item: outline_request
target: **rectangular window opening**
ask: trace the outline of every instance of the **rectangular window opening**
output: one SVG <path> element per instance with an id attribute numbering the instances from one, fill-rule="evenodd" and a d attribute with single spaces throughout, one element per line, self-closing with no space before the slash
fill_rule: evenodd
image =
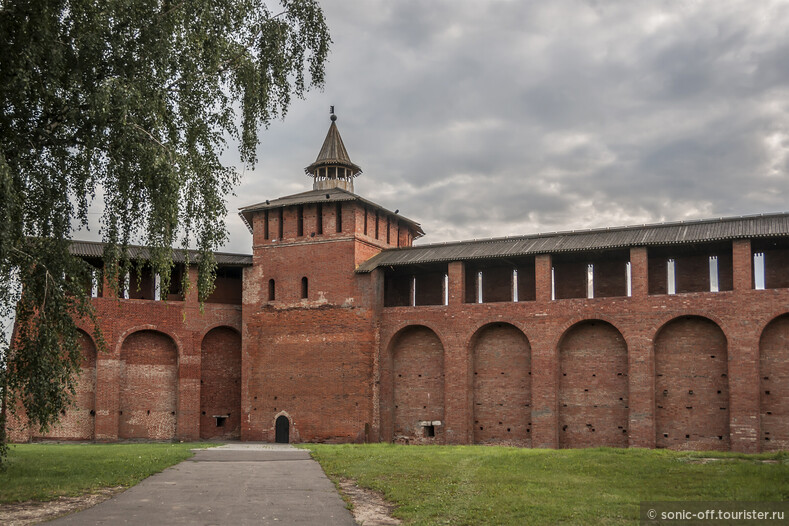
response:
<path id="1" fill-rule="evenodd" d="M 424 437 L 435 437 L 435 426 L 433 425 L 425 425 L 427 426 L 423 426 L 424 433 Z"/>
<path id="2" fill-rule="evenodd" d="M 449 287 L 448 274 L 444 274 L 443 285 L 443 303 L 445 306 L 449 304 Z"/>
<path id="3" fill-rule="evenodd" d="M 225 416 L 215 416 L 216 423 L 216 427 L 224 427 L 227 417 Z"/>
<path id="4" fill-rule="evenodd" d="M 518 293 L 518 274 L 517 269 L 513 269 L 512 276 L 512 302 L 519 302 Z"/>
<path id="5" fill-rule="evenodd" d="M 482 302 L 483 304 L 483 272 L 479 271 L 477 275 L 477 303 L 481 304 Z"/>
<path id="6" fill-rule="evenodd" d="M 675 259 L 668 259 L 667 264 L 667 294 L 672 295 L 676 294 L 676 282 L 675 263 Z"/>
<path id="7" fill-rule="evenodd" d="M 343 231 L 343 227 L 342 222 L 343 222 L 342 215 L 342 202 L 337 202 L 336 205 L 336 233 L 340 233 Z"/>
<path id="8" fill-rule="evenodd" d="M 759 252 L 753 254 L 754 282 L 754 288 L 757 290 L 764 290 L 766 285 L 765 278 L 765 256 L 763 252 Z"/>
<path id="9" fill-rule="evenodd" d="M 304 235 L 304 231 L 303 227 L 304 223 L 304 210 L 303 205 L 297 206 L 297 236 L 300 237 Z"/>
<path id="10" fill-rule="evenodd" d="M 411 281 L 410 299 L 410 303 L 411 307 L 416 306 L 416 276 L 412 276 Z"/>
<path id="11" fill-rule="evenodd" d="M 386 222 L 386 243 L 388 244 L 392 243 L 390 241 L 390 230 L 391 232 L 390 223 L 390 219 L 387 215 Z"/>
<path id="12" fill-rule="evenodd" d="M 280 239 L 281 240 L 284 236 L 284 209 L 280 207 L 278 217 L 278 239 Z"/>
<path id="13" fill-rule="evenodd" d="M 161 299 L 161 278 L 160 276 L 157 272 L 154 277 L 154 300 L 156 301 L 160 301 Z"/>
<path id="14" fill-rule="evenodd" d="M 364 235 L 368 235 L 368 210 L 365 206 L 363 209 L 364 218 L 363 223 L 363 231 Z"/>
<path id="15" fill-rule="evenodd" d="M 553 266 L 551 269 L 551 300 L 555 300 L 556 299 L 555 290 L 555 269 Z"/>
<path id="16" fill-rule="evenodd" d="M 318 203 L 316 207 L 316 232 L 319 236 L 323 234 L 323 207 L 321 203 Z"/>
<path id="17" fill-rule="evenodd" d="M 269 231 L 269 210 L 265 210 L 264 213 L 264 224 L 263 228 L 264 232 L 264 240 L 268 240 L 270 236 Z"/>
<path id="18" fill-rule="evenodd" d="M 719 279 L 718 256 L 709 256 L 709 272 L 710 292 L 719 292 Z"/>
<path id="19" fill-rule="evenodd" d="M 595 264 L 591 263 L 587 265 L 587 298 L 589 299 L 594 298 L 594 265 Z"/>
<path id="20" fill-rule="evenodd" d="M 95 298 L 99 297 L 99 285 L 100 273 L 98 269 L 93 269 L 91 272 L 91 298 Z"/>
<path id="21" fill-rule="evenodd" d="M 379 214 L 377 210 L 376 209 L 375 220 L 375 233 L 374 237 L 377 241 L 379 238 Z"/>
<path id="22" fill-rule="evenodd" d="M 632 297 L 632 270 L 631 263 L 632 262 L 628 261 L 625 266 L 626 280 L 626 293 L 627 297 Z"/>

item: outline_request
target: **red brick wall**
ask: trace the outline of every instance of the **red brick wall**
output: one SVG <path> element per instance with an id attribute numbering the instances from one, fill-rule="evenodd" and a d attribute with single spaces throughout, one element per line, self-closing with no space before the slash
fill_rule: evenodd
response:
<path id="1" fill-rule="evenodd" d="M 218 327 L 210 331 L 204 338 L 201 345 L 200 430 L 200 438 L 239 438 L 241 417 L 241 338 L 239 332 L 227 327 Z M 221 426 L 217 425 L 216 415 L 226 417 Z"/>
<path id="2" fill-rule="evenodd" d="M 774 320 L 765 328 L 760 341 L 760 416 L 761 422 L 760 437 L 760 444 L 763 451 L 789 450 L 789 315 L 785 315 Z"/>
<path id="3" fill-rule="evenodd" d="M 764 251 L 765 257 L 765 284 L 766 288 L 785 288 L 789 287 L 789 259 L 789 250 L 774 249 Z"/>
<path id="4" fill-rule="evenodd" d="M 570 328 L 563 337 L 559 349 L 559 446 L 563 448 L 596 447 L 600 446 L 628 447 L 628 354 L 624 339 L 617 329 L 610 324 L 602 321 L 584 321 Z"/>
<path id="5" fill-rule="evenodd" d="M 626 268 L 627 260 L 603 260 L 594 262 L 594 272 L 593 276 L 594 294 L 596 298 L 623 296 L 627 296 L 627 285 Z"/>
<path id="6" fill-rule="evenodd" d="M 558 261 L 553 262 L 555 280 L 554 281 L 555 299 L 583 298 L 587 298 L 588 268 L 588 263 L 583 261 L 579 262 L 574 261 L 570 262 Z"/>
<path id="7" fill-rule="evenodd" d="M 63 440 L 93 440 L 95 409 L 96 359 L 96 348 L 91 338 L 84 331 L 79 331 L 83 357 L 81 368 L 81 372 L 76 384 L 73 405 L 62 414 L 58 423 L 45 434 L 41 434 L 38 429 L 32 429 L 31 432 L 34 438 L 41 438 Z"/>
<path id="8" fill-rule="evenodd" d="M 671 321 L 660 332 L 655 342 L 656 447 L 670 447 L 676 449 L 705 450 L 729 450 L 729 405 L 727 341 L 725 335 L 715 323 L 705 318 L 690 316 Z"/>
<path id="9" fill-rule="evenodd" d="M 514 326 L 508 324 L 496 323 L 483 328 L 474 336 L 471 350 L 473 358 L 473 410 L 474 418 L 473 429 L 474 443 L 513 445 L 525 447 L 531 447 L 531 361 L 529 344 L 522 332 Z"/>
<path id="10" fill-rule="evenodd" d="M 382 400 L 382 411 L 386 408 L 392 413 L 393 431 L 393 441 L 410 443 L 424 443 L 441 442 L 443 438 L 444 416 L 444 350 L 437 335 L 426 327 L 412 327 L 399 334 L 390 349 L 392 393 L 391 400 Z M 420 422 L 442 422 L 434 427 L 435 437 L 425 437 L 425 432 Z"/>
<path id="11" fill-rule="evenodd" d="M 675 273 L 676 293 L 691 292 L 704 292 L 710 290 L 710 286 L 709 255 L 695 255 L 693 256 L 684 256 L 675 258 Z"/>
<path id="12" fill-rule="evenodd" d="M 122 344 L 120 356 L 120 414 L 118 436 L 124 438 L 170 439 L 175 437 L 176 432 L 177 388 L 178 373 L 177 368 L 177 350 L 173 341 L 165 334 L 150 330 L 132 333 Z"/>
<path id="13" fill-rule="evenodd" d="M 371 383 L 375 342 L 370 313 L 367 309 L 314 304 L 302 306 L 265 307 L 249 316 L 245 311 L 243 348 L 241 436 L 243 440 L 275 441 L 275 420 L 283 411 L 291 420 L 291 441 L 342 442 L 361 442 L 365 440 L 365 425 L 371 426 L 373 393 Z"/>

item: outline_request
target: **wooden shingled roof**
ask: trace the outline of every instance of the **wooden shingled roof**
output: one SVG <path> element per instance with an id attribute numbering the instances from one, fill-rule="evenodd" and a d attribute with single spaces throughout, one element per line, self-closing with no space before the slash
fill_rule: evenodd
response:
<path id="1" fill-rule="evenodd" d="M 325 166 L 344 166 L 351 169 L 352 177 L 355 177 L 362 173 L 361 167 L 352 162 L 343 142 L 336 124 L 336 116 L 332 114 L 332 121 L 321 149 L 314 163 L 305 168 L 305 173 L 312 176 L 317 168 Z"/>
<path id="2" fill-rule="evenodd" d="M 435 244 L 385 250 L 359 266 L 356 272 L 365 273 L 380 267 L 517 256 L 645 246 L 659 246 L 766 237 L 789 237 L 789 213 L 782 213 L 714 219 L 575 231 Z"/>

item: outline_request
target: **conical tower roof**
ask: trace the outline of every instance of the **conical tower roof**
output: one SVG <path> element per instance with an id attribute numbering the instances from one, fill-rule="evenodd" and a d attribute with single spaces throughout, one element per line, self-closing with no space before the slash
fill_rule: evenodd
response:
<path id="1" fill-rule="evenodd" d="M 350 177 L 355 177 L 362 173 L 361 168 L 352 162 L 343 142 L 336 124 L 337 116 L 332 113 L 331 118 L 332 122 L 329 129 L 321 149 L 314 163 L 305 168 L 305 173 L 311 176 L 314 176 L 318 168 L 331 166 L 338 167 L 344 167 L 350 170 Z"/>

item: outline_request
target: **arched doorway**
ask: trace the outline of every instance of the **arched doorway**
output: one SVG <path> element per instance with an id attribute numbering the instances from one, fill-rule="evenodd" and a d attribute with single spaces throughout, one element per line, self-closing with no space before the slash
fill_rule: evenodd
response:
<path id="1" fill-rule="evenodd" d="M 289 428 L 290 424 L 289 420 L 286 416 L 282 415 L 276 419 L 275 430 L 275 443 L 289 443 Z"/>

